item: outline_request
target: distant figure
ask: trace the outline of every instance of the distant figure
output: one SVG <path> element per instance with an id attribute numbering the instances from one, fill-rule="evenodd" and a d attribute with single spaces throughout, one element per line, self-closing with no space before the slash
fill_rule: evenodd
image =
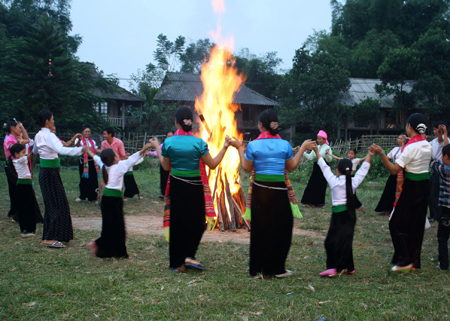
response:
<path id="1" fill-rule="evenodd" d="M 162 199 L 164 198 L 167 182 L 169 175 L 169 171 L 164 170 L 164 169 L 160 163 L 160 192 L 161 192 L 159 197 Z M 149 152 L 149 155 L 154 157 L 158 157 L 157 151 L 155 150 L 156 151 Z M 168 132 L 166 136 L 166 139 L 173 136 L 173 134 L 172 132 Z M 160 148 L 162 149 L 163 144 L 160 144 Z"/>
<path id="2" fill-rule="evenodd" d="M 131 198 L 135 197 L 133 196 L 137 194 L 139 199 L 143 199 L 143 197 L 141 197 L 139 189 L 135 180 L 135 179 L 133 171 L 133 166 L 127 171 L 124 176 L 124 184 L 125 188 L 124 193 L 124 199 L 126 202 L 127 198 Z M 133 165 L 138 165 L 139 164 L 144 160 L 145 154 L 144 155 Z M 131 156 L 130 152 L 126 152 L 126 154 L 127 158 Z"/>

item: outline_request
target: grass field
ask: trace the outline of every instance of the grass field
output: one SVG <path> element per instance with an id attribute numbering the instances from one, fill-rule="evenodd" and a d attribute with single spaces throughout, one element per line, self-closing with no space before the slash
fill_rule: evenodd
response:
<path id="1" fill-rule="evenodd" d="M 5 173 L 0 173 L 0 236 L 0 320 L 316 320 L 323 317 L 329 320 L 450 320 L 450 273 L 436 270 L 437 260 L 436 222 L 426 231 L 422 255 L 422 269 L 409 275 L 392 274 L 390 261 L 393 250 L 388 229 L 388 218 L 373 212 L 384 186 L 384 181 L 365 181 L 357 192 L 367 210 L 359 212 L 354 241 L 355 275 L 328 279 L 319 277 L 318 273 L 325 268 L 325 254 L 322 238 L 295 235 L 286 267 L 296 272 L 292 278 L 254 280 L 247 272 L 249 245 L 230 242 L 210 242 L 201 244 L 197 258 L 209 268 L 203 272 L 189 271 L 180 275 L 173 274 L 168 267 L 168 244 L 162 237 L 128 234 L 127 245 L 131 260 L 106 260 L 92 257 L 85 247 L 86 243 L 99 236 L 99 231 L 74 230 L 75 238 L 66 249 L 48 249 L 39 245 L 39 238 L 19 238 L 19 228 L 6 217 L 9 203 Z M 158 200 L 158 169 L 153 161 L 134 173 L 144 199 L 140 201 L 133 199 L 125 203 L 125 215 L 146 215 L 163 210 L 153 202 Z M 74 202 L 78 194 L 78 171 L 63 169 L 62 174 L 73 217 L 100 216 L 98 205 Z M 315 209 L 301 208 L 304 218 L 295 222 L 296 227 L 317 231 L 325 237 L 330 217 L 330 209 Z M 294 188 L 299 199 L 305 188 L 308 171 L 301 169 L 295 175 Z M 42 197 L 35 177 L 36 193 L 42 210 Z M 248 174 L 241 185 L 248 186 Z M 328 188 L 327 204 L 331 205 L 330 193 Z"/>

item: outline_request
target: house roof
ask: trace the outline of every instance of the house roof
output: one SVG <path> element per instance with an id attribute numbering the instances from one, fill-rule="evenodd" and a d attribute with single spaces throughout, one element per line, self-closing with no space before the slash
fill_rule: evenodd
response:
<path id="1" fill-rule="evenodd" d="M 140 97 L 135 95 L 123 88 L 115 84 L 111 84 L 111 90 L 107 91 L 100 89 L 93 89 L 92 92 L 95 95 L 105 99 L 121 100 L 128 101 L 138 102 L 142 102 L 145 100 Z M 96 69 L 95 64 L 89 62 L 85 62 L 91 70 L 92 78 L 99 78 L 101 77 L 98 73 Z"/>
<path id="2" fill-rule="evenodd" d="M 203 92 L 203 85 L 199 74 L 167 72 L 165 78 L 161 87 L 155 96 L 154 100 L 169 101 L 185 101 L 194 102 L 196 98 L 201 96 Z M 236 94 L 233 99 L 233 103 L 238 104 L 246 104 L 270 106 L 280 105 L 277 102 L 262 95 L 247 87 L 243 84 L 240 90 Z"/>
<path id="3" fill-rule="evenodd" d="M 346 92 L 345 92 L 341 101 L 344 105 L 353 106 L 360 103 L 367 98 L 371 98 L 380 102 L 382 108 L 391 108 L 394 104 L 394 95 L 387 95 L 382 97 L 381 98 L 375 89 L 375 84 L 381 85 L 381 80 L 377 79 L 351 78 L 349 78 L 351 85 L 350 89 Z M 407 81 L 403 89 L 407 92 L 411 91 L 415 82 L 413 81 Z"/>

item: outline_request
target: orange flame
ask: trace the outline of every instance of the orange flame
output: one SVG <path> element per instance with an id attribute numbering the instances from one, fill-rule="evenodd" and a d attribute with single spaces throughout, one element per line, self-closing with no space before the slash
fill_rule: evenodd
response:
<path id="1" fill-rule="evenodd" d="M 205 61 L 202 66 L 201 77 L 204 89 L 202 96 L 197 98 L 195 104 L 195 109 L 198 114 L 202 114 L 211 131 L 211 136 L 202 124 L 200 128 L 200 135 L 204 140 L 208 142 L 208 146 L 213 157 L 218 154 L 223 147 L 225 136 L 236 137 L 241 140 L 243 135 L 237 129 L 235 118 L 235 112 L 240 109 L 240 105 L 233 104 L 233 97 L 239 90 L 245 80 L 243 75 L 239 75 L 234 67 L 235 61 L 231 54 L 232 50 L 233 40 L 229 39 L 225 41 L 221 40 L 219 35 L 220 31 L 219 25 L 214 40 L 218 42 L 211 51 L 209 61 Z M 214 198 L 215 209 L 217 214 L 217 201 L 224 192 L 227 201 L 225 203 L 228 210 L 228 215 L 230 215 L 229 202 L 223 182 L 228 182 L 231 195 L 237 194 L 240 190 L 239 165 L 240 164 L 238 152 L 235 148 L 229 147 L 223 160 L 219 166 L 214 170 L 209 170 L 209 182 L 212 194 Z M 223 0 L 212 0 L 213 8 L 218 7 L 223 13 L 225 9 L 223 4 Z"/>

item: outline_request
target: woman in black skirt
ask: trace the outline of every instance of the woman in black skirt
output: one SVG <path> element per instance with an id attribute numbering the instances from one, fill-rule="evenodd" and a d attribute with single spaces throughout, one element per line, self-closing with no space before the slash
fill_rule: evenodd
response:
<path id="1" fill-rule="evenodd" d="M 411 115 L 408 119 L 406 127 L 406 131 L 410 139 L 403 149 L 400 156 L 397 160 L 396 164 L 392 164 L 380 146 L 374 144 L 370 148 L 375 154 L 379 154 L 385 166 L 392 175 L 402 174 L 403 180 L 400 197 L 394 206 L 394 210 L 390 218 L 389 227 L 394 249 L 394 253 L 392 262 L 395 266 L 391 270 L 397 272 L 409 272 L 414 269 L 421 267 L 420 257 L 424 233 L 430 187 L 429 180 L 429 165 L 432 155 L 432 147 L 422 136 L 426 131 L 426 119 L 424 114 L 416 113 Z"/>
<path id="2" fill-rule="evenodd" d="M 43 233 L 41 245 L 58 249 L 66 246 L 60 242 L 67 242 L 73 239 L 73 231 L 69 205 L 60 175 L 60 160 L 58 154 L 72 156 L 77 156 L 88 149 L 88 147 L 78 147 L 72 148 L 68 147 L 64 147 L 60 140 L 50 131 L 54 129 L 54 121 L 53 114 L 48 110 L 41 110 L 37 115 L 36 124 L 41 128 L 35 137 L 35 143 L 33 149 L 33 154 L 40 154 L 40 165 L 39 182 L 43 197 L 45 207 Z"/>
<path id="3" fill-rule="evenodd" d="M 266 109 L 260 116 L 258 125 L 261 135 L 255 140 L 249 143 L 244 155 L 241 142 L 234 140 L 230 143 L 238 149 L 242 168 L 248 172 L 255 170 L 255 179 L 252 185 L 251 206 L 250 260 L 249 269 L 250 275 L 257 278 L 261 276 L 274 276 L 278 278 L 288 277 L 292 275 L 292 271 L 286 269 L 285 264 L 291 244 L 293 224 L 293 211 L 288 192 L 285 169 L 292 171 L 296 168 L 305 150 L 313 147 L 314 143 L 310 140 L 303 143 L 297 154 L 293 156 L 292 148 L 288 141 L 282 140 L 278 134 L 278 118 L 276 112 L 271 109 Z"/>
<path id="4" fill-rule="evenodd" d="M 211 169 L 215 169 L 222 160 L 230 143 L 231 139 L 227 136 L 223 147 L 215 158 L 210 155 L 207 144 L 200 138 L 195 137 L 191 132 L 193 115 L 191 110 L 187 107 L 182 107 L 177 110 L 175 117 L 175 125 L 177 130 L 172 137 L 165 139 L 162 151 L 156 138 L 151 139 L 151 147 L 157 150 L 161 165 L 166 170 L 171 169 L 168 184 L 170 188 L 165 197 L 169 204 L 167 208 L 170 213 L 170 222 L 164 221 L 165 228 L 169 226 L 170 231 L 169 244 L 170 266 L 174 273 L 180 273 L 188 267 L 202 270 L 206 267 L 196 259 L 196 253 L 205 228 L 205 204 L 204 187 L 200 173 L 200 160 Z"/>
<path id="5" fill-rule="evenodd" d="M 313 167 L 313 171 L 304 192 L 301 202 L 304 205 L 308 207 L 317 207 L 321 208 L 325 207 L 325 198 L 327 183 L 324 177 L 322 172 L 317 164 L 317 161 L 315 153 L 306 153 L 302 156 L 308 160 L 314 160 Z M 319 150 L 320 155 L 326 160 L 327 164 L 332 160 L 331 156 L 332 152 L 327 139 L 327 134 L 321 129 L 317 135 L 317 143 Z"/>
<path id="6" fill-rule="evenodd" d="M 104 258 L 114 257 L 117 258 L 128 258 L 128 256 L 125 242 L 126 238 L 125 226 L 123 214 L 123 194 L 122 189 L 124 176 L 132 166 L 136 164 L 144 153 L 150 148 L 150 144 L 146 144 L 142 150 L 132 155 L 127 159 L 121 161 L 119 157 L 112 149 L 108 148 L 101 151 L 100 157 L 94 154 L 92 150 L 88 150 L 89 154 L 102 170 L 105 187 L 103 194 L 101 203 L 102 221 L 102 229 L 101 236 L 96 240 L 88 244 L 92 254 L 97 257 Z"/>
<path id="7" fill-rule="evenodd" d="M 87 153 L 83 153 L 79 160 L 79 167 L 80 181 L 79 186 L 80 194 L 76 201 L 80 202 L 86 199 L 91 202 L 96 202 L 98 197 L 97 191 L 98 187 L 99 168 L 94 162 L 92 158 Z M 84 123 L 81 134 L 83 135 L 75 140 L 75 146 L 80 147 L 86 146 L 93 151 L 94 154 L 100 152 L 94 140 L 90 138 L 91 134 L 90 127 L 89 123 Z"/>
<path id="8" fill-rule="evenodd" d="M 379 203 L 374 211 L 385 215 L 390 215 L 392 211 L 395 200 L 395 196 L 397 183 L 397 174 L 390 174 L 387 181 L 381 197 Z M 401 156 L 401 150 L 406 142 L 406 134 L 402 134 L 398 136 L 397 142 L 399 146 L 393 148 L 386 156 L 395 164 L 397 159 Z"/>
<path id="9" fill-rule="evenodd" d="M 126 201 L 128 197 L 129 198 L 133 198 L 137 194 L 139 199 L 143 199 L 143 197 L 141 197 L 140 192 L 135 179 L 134 174 L 133 167 L 131 167 L 128 172 L 124 175 L 124 201 Z M 144 160 L 145 154 L 134 164 L 137 165 L 139 164 Z M 127 152 L 126 151 L 126 156 L 129 157 L 131 156 L 131 153 Z"/>

